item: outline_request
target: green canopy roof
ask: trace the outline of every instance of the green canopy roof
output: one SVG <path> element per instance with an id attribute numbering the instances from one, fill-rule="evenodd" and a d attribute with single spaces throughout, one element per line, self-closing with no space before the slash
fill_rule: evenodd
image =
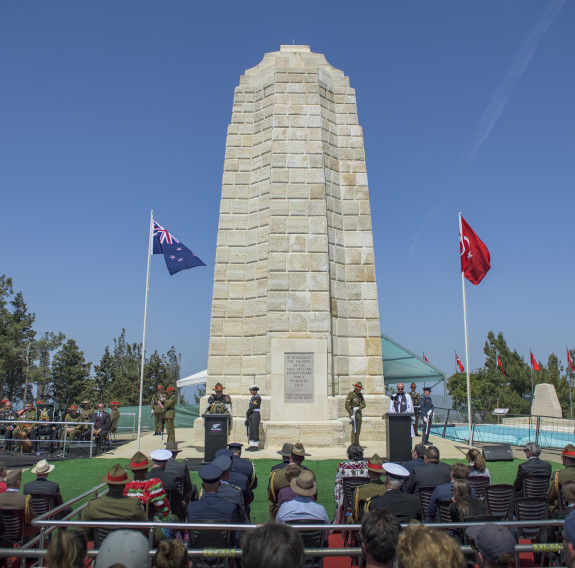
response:
<path id="1" fill-rule="evenodd" d="M 382 334 L 381 336 L 384 379 L 387 385 L 397 384 L 398 382 L 409 383 L 413 382 L 418 383 L 423 383 L 428 386 L 432 386 L 437 383 L 444 381 L 446 377 L 445 373 L 390 338 Z"/>

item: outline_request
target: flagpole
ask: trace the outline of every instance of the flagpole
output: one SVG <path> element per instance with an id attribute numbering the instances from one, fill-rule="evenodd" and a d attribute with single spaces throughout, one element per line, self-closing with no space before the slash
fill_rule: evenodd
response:
<path id="1" fill-rule="evenodd" d="M 567 375 L 569 391 L 570 405 L 570 409 L 571 419 L 573 419 L 572 393 L 571 392 L 572 388 L 571 387 L 571 368 L 569 360 L 570 356 L 568 346 L 566 346 L 567 356 L 568 354 L 567 367 Z"/>
<path id="2" fill-rule="evenodd" d="M 534 389 L 533 368 L 533 355 L 530 347 L 530 361 L 531 381 L 531 388 L 532 386 L 531 395 L 531 407 L 530 414 L 532 415 L 533 404 L 534 396 Z"/>
<path id="3" fill-rule="evenodd" d="M 470 367 L 469 360 L 468 337 L 467 314 L 466 301 L 465 282 L 464 271 L 461 272 L 462 290 L 464 320 L 465 342 L 466 370 L 467 403 L 468 409 L 468 433 L 469 431 L 468 443 L 470 449 L 472 446 L 472 436 L 471 413 L 471 403 L 470 380 Z M 459 212 L 459 224 L 460 236 L 462 233 L 461 212 Z"/>
<path id="4" fill-rule="evenodd" d="M 137 446 L 137 451 L 140 451 L 141 421 L 142 423 L 142 402 L 144 377 L 145 355 L 146 330 L 147 324 L 147 312 L 150 275 L 150 265 L 152 253 L 153 218 L 153 210 L 151 210 L 150 218 L 149 239 L 146 282 L 144 318 L 142 348 L 141 360 L 140 381 L 139 402 L 138 423 Z"/>

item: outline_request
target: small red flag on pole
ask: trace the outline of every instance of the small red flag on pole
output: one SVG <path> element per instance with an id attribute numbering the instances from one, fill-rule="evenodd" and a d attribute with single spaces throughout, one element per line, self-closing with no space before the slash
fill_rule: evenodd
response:
<path id="1" fill-rule="evenodd" d="M 429 363 L 428 359 L 427 358 L 423 352 L 423 356 L 426 363 L 427 362 Z"/>
<path id="2" fill-rule="evenodd" d="M 504 376 L 506 376 L 498 353 L 497 356 L 497 367 L 499 367 Z"/>
<path id="3" fill-rule="evenodd" d="M 475 285 L 478 285 L 490 269 L 490 256 L 488 248 L 471 228 L 460 214 L 460 250 L 461 270 L 466 278 Z"/>
<path id="4" fill-rule="evenodd" d="M 570 355 L 569 349 L 567 349 L 567 357 L 568 363 L 572 372 L 574 372 L 575 370 L 574 366 L 573 361 Z"/>
<path id="5" fill-rule="evenodd" d="M 530 350 L 531 361 L 532 369 L 535 371 L 540 371 L 540 368 L 537 361 L 534 356 L 532 352 Z"/>
<path id="6" fill-rule="evenodd" d="M 456 352 L 456 363 L 459 368 L 459 369 L 462 374 L 465 370 L 465 369 Z"/>

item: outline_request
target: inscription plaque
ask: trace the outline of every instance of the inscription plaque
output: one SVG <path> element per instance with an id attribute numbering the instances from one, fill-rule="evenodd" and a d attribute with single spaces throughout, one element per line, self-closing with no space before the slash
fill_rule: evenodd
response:
<path id="1" fill-rule="evenodd" d="M 284 403 L 314 403 L 314 353 L 284 353 Z"/>

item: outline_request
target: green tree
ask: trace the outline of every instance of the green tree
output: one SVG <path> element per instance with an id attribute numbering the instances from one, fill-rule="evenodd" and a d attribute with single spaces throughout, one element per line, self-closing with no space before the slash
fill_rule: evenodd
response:
<path id="1" fill-rule="evenodd" d="M 84 353 L 80 351 L 75 341 L 70 338 L 55 355 L 53 359 L 51 371 L 52 377 L 53 396 L 55 400 L 61 408 L 68 408 L 72 403 L 77 402 L 90 394 L 90 373 L 91 363 L 85 361 Z"/>
<path id="2" fill-rule="evenodd" d="M 46 400 L 53 398 L 53 391 L 51 381 L 51 357 L 52 353 L 61 347 L 65 339 L 64 333 L 45 332 L 40 339 L 34 341 L 33 346 L 33 355 L 35 362 L 32 368 L 29 368 L 29 376 L 32 382 L 36 383 L 37 387 L 37 399 Z"/>
<path id="3" fill-rule="evenodd" d="M 122 329 L 120 336 L 114 340 L 114 347 L 112 352 L 113 366 L 113 381 L 110 386 L 109 395 L 116 400 L 118 400 L 122 406 L 137 405 L 139 401 L 140 377 L 141 355 L 141 344 L 137 343 L 128 343 L 126 340 L 126 330 Z"/>
<path id="4" fill-rule="evenodd" d="M 98 402 L 104 402 L 109 403 L 112 399 L 109 395 L 112 387 L 115 375 L 114 359 L 111 354 L 108 346 L 106 346 L 104 353 L 100 361 L 99 365 L 94 365 L 94 377 L 96 398 Z"/>

